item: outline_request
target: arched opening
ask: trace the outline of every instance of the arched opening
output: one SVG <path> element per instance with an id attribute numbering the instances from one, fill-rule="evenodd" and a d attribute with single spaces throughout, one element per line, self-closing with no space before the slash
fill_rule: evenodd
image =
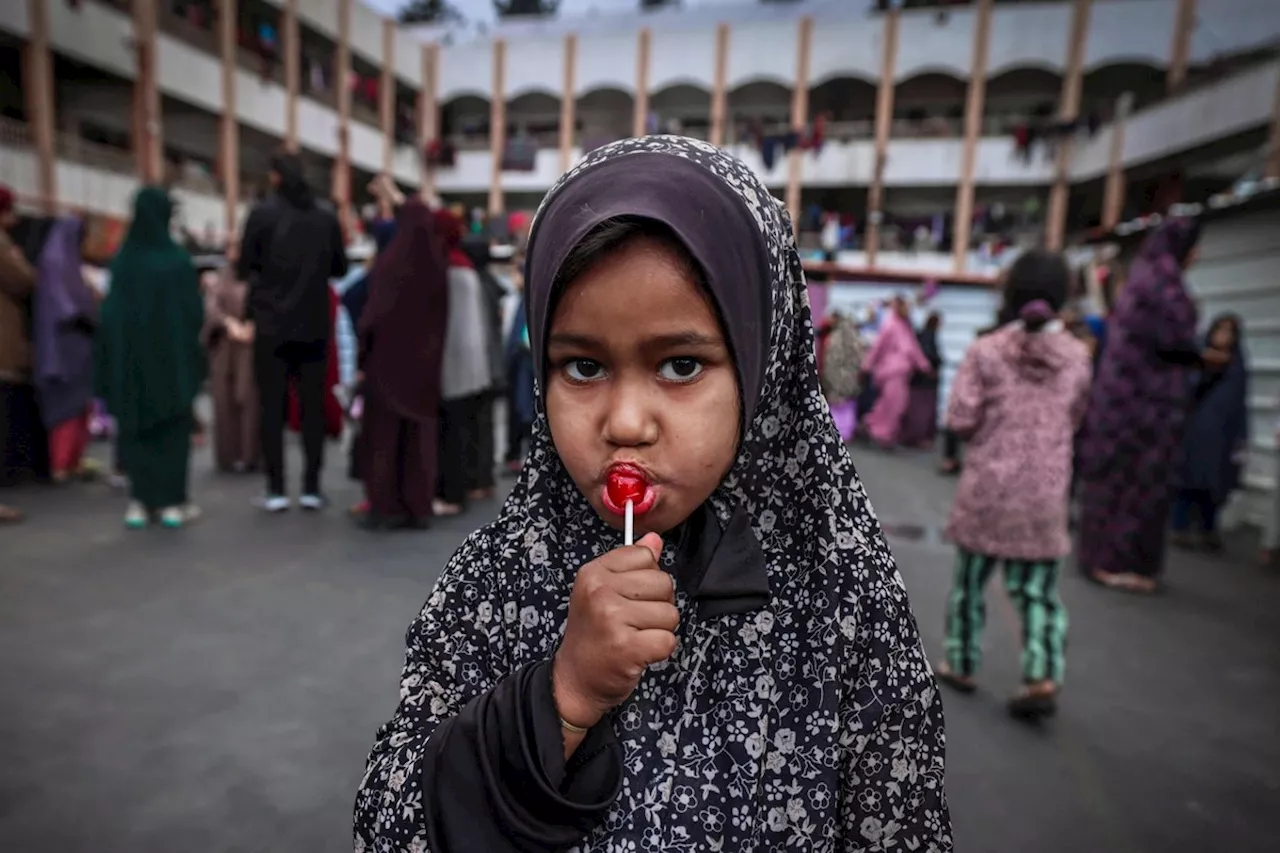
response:
<path id="1" fill-rule="evenodd" d="M 625 138 L 631 135 L 634 112 L 634 98 L 630 93 L 611 87 L 603 87 L 586 92 L 578 97 L 576 109 L 577 129 L 581 134 L 583 149 L 589 149 L 609 141 Z"/>
<path id="2" fill-rule="evenodd" d="M 535 91 L 522 94 L 509 100 L 507 104 L 507 123 L 509 136 L 532 136 L 540 146 L 553 146 L 558 145 L 559 136 L 560 100 L 558 96 L 543 91 Z"/>
<path id="3" fill-rule="evenodd" d="M 997 135 L 1005 133 L 1015 126 L 1053 115 L 1056 110 L 1063 81 L 1059 73 L 1042 68 L 1032 67 L 1019 67 L 1006 70 L 989 78 L 987 82 L 984 104 L 984 135 Z"/>
<path id="4" fill-rule="evenodd" d="M 709 137 L 711 102 L 711 93 L 702 87 L 688 84 L 674 84 L 657 91 L 650 96 L 650 108 L 657 118 L 659 128 L 664 132 L 682 134 L 704 139 Z"/>
<path id="5" fill-rule="evenodd" d="M 895 86 L 893 136 L 953 136 L 962 133 L 964 108 L 967 92 L 967 81 L 945 72 L 922 72 L 898 82 Z"/>
<path id="6" fill-rule="evenodd" d="M 442 136 L 452 139 L 461 148 L 483 148 L 489 145 L 490 117 L 491 108 L 489 100 L 481 96 L 468 94 L 456 96 L 443 104 L 440 111 Z"/>
<path id="7" fill-rule="evenodd" d="M 854 138 L 865 138 L 873 135 L 877 96 L 877 87 L 872 81 L 859 77 L 841 76 L 828 79 L 809 89 L 809 120 L 825 113 L 830 123 L 829 130 L 833 135 Z"/>
<path id="8" fill-rule="evenodd" d="M 1119 98 L 1127 91 L 1133 94 L 1133 108 L 1137 109 L 1164 98 L 1166 91 L 1166 71 L 1147 63 L 1139 62 L 1124 62 L 1100 66 L 1086 73 L 1083 80 L 1081 100 L 1081 115 L 1094 113 L 1103 117 L 1110 117 Z"/>

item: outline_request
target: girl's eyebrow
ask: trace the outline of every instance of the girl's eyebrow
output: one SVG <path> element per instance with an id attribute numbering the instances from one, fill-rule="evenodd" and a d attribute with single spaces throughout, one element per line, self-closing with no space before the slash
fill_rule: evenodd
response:
<path id="1" fill-rule="evenodd" d="M 716 347 L 723 346 L 723 340 L 718 336 L 709 335 L 693 330 L 684 330 L 654 336 L 645 341 L 645 345 L 664 348 L 689 347 Z M 557 332 L 548 337 L 548 346 L 577 347 L 589 348 L 601 345 L 602 339 L 595 336 L 579 333 Z"/>

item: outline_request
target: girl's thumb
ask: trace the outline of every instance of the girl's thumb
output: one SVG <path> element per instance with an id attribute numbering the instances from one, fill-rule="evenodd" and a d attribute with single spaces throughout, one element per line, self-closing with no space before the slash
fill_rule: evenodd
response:
<path id="1" fill-rule="evenodd" d="M 660 559 L 663 543 L 661 536 L 653 531 L 644 535 L 636 544 L 648 548 L 653 554 L 655 561 Z"/>

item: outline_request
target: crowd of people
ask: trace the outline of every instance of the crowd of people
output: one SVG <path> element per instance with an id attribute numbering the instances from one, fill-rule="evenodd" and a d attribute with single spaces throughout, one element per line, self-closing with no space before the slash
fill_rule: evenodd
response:
<path id="1" fill-rule="evenodd" d="M 518 274 L 500 278 L 487 241 L 467 240 L 457 212 L 400 195 L 392 182 L 379 178 L 372 187 L 388 215 L 370 224 L 379 251 L 362 269 L 349 270 L 347 240 L 334 212 L 306 185 L 297 156 L 281 152 L 271 160 L 268 196 L 252 210 L 225 266 L 199 272 L 192 257 L 172 236 L 173 201 L 163 187 L 145 187 L 136 194 L 132 223 L 108 268 L 96 272 L 83 263 L 81 220 L 68 216 L 25 221 L 18 245 L 8 231 L 18 224 L 11 193 L 0 191 L 0 260 L 2 351 L 0 370 L 5 481 L 34 477 L 61 482 L 96 472 L 85 454 L 96 409 L 106 410 L 114 446 L 113 474 L 130 492 L 124 525 L 182 527 L 200 515 L 188 487 L 191 447 L 212 431 L 214 464 L 229 475 L 263 472 L 266 488 L 256 505 L 272 514 L 295 506 L 286 475 L 286 428 L 301 433 L 304 463 L 296 504 L 314 512 L 329 505 L 322 483 L 326 443 L 348 432 L 351 476 L 363 482 L 366 498 L 350 509 L 358 524 L 375 530 L 425 527 L 433 516 L 455 515 L 496 493 L 495 400 L 509 392 L 507 470 L 518 473 L 532 418 L 532 377 Z M 358 364 L 343 383 L 335 333 L 340 311 L 356 332 Z M 207 389 L 212 403 L 212 429 L 197 416 L 197 397 Z M 17 508 L 3 507 L 4 521 L 21 520 Z"/>
<path id="2" fill-rule="evenodd" d="M 138 191 L 131 226 L 98 286 L 83 267 L 81 222 L 70 217 L 35 220 L 16 236 L 12 193 L 0 193 L 0 395 L 6 474 L 42 453 L 54 481 L 80 473 L 95 398 L 113 418 L 117 472 L 129 481 L 128 527 L 182 527 L 197 516 L 188 481 L 198 395 L 211 388 L 216 464 L 230 473 L 263 472 L 265 512 L 292 508 L 283 438 L 290 421 L 301 431 L 304 460 L 297 505 L 322 510 L 325 439 L 350 424 L 351 472 L 365 487 L 354 518 L 370 530 L 416 529 L 495 494 L 494 399 L 507 394 L 508 470 L 520 476 L 498 515 L 460 546 L 409 631 L 398 707 L 377 735 L 355 803 L 355 849 L 512 850 L 588 847 L 836 850 L 838 837 L 914 849 L 953 849 L 944 785 L 942 704 L 935 683 L 971 694 L 981 663 L 984 587 L 998 567 L 1022 624 L 1022 683 L 1008 703 L 1014 717 L 1035 722 L 1055 713 L 1065 673 L 1068 615 L 1057 589 L 1063 561 L 1072 551 L 1071 502 L 1079 503 L 1076 563 L 1103 587 L 1140 594 L 1157 590 L 1170 526 L 1179 545 L 1218 548 L 1217 516 L 1239 480 L 1247 438 L 1247 371 L 1240 318 L 1216 317 L 1204 338 L 1182 272 L 1195 261 L 1199 224 L 1171 218 L 1148 239 L 1125 275 L 1109 278 L 1099 317 L 1074 313 L 1073 273 L 1060 253 L 1027 251 L 1004 273 L 997 321 L 965 351 L 941 417 L 952 469 L 961 473 L 945 532 L 957 551 L 941 658 L 930 667 L 890 551 L 850 458 L 847 439 L 861 437 L 884 449 L 932 446 L 938 424 L 942 314 L 911 324 L 933 291 L 813 323 L 790 220 L 746 166 L 725 153 L 676 136 L 616 142 L 593 151 L 549 193 L 504 284 L 488 242 L 467 241 L 461 219 L 434 199 L 404 196 L 384 177 L 371 184 L 381 215 L 369 225 L 378 249 L 362 270 L 351 270 L 341 224 L 307 185 L 295 155 L 272 158 L 269 196 L 251 212 L 229 265 L 203 276 L 172 234 L 173 201 L 159 186 Z M 340 311 L 355 331 L 356 365 L 344 384 L 334 337 Z M 620 508 L 608 485 L 619 469 L 639 480 L 639 503 Z"/>

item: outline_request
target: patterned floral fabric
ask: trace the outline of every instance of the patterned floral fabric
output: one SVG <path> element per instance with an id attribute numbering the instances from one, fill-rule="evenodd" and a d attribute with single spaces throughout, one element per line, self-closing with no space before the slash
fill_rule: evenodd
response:
<path id="1" fill-rule="evenodd" d="M 610 716 L 626 761 L 622 787 L 603 821 L 573 849 L 577 851 L 833 851 L 952 850 L 951 825 L 944 790 L 944 733 L 941 703 L 905 592 L 873 510 L 819 392 L 810 311 L 789 217 L 748 168 L 712 145 L 660 135 L 618 142 L 596 150 L 562 177 L 547 199 L 584 172 L 612 159 L 646 152 L 690 159 L 720 177 L 751 211 L 767 246 L 772 283 L 772 321 L 763 389 L 731 472 L 708 500 L 722 524 L 742 505 L 766 557 L 773 602 L 761 610 L 700 619 L 686 589 L 677 589 L 679 648 L 669 661 L 650 667 L 633 695 Z M 451 779 L 423 777 L 423 758 L 432 731 L 519 668 L 552 656 L 562 633 L 576 569 L 620 543 L 573 485 L 556 452 L 539 395 L 532 447 L 522 476 L 495 522 L 472 534 L 451 560 L 419 616 L 410 627 L 399 708 L 377 737 L 355 807 L 356 851 L 427 850 L 422 803 L 424 792 Z"/>
<path id="2" fill-rule="evenodd" d="M 1090 357 L 1086 346 L 1065 331 L 1027 332 L 1016 322 L 975 341 L 968 350 L 953 383 L 948 406 L 947 426 L 967 442 L 964 467 L 946 528 L 949 540 L 967 551 L 986 556 L 1036 561 L 1060 558 L 1070 552 L 1067 517 L 1074 435 L 1087 407 L 1091 375 Z"/>

